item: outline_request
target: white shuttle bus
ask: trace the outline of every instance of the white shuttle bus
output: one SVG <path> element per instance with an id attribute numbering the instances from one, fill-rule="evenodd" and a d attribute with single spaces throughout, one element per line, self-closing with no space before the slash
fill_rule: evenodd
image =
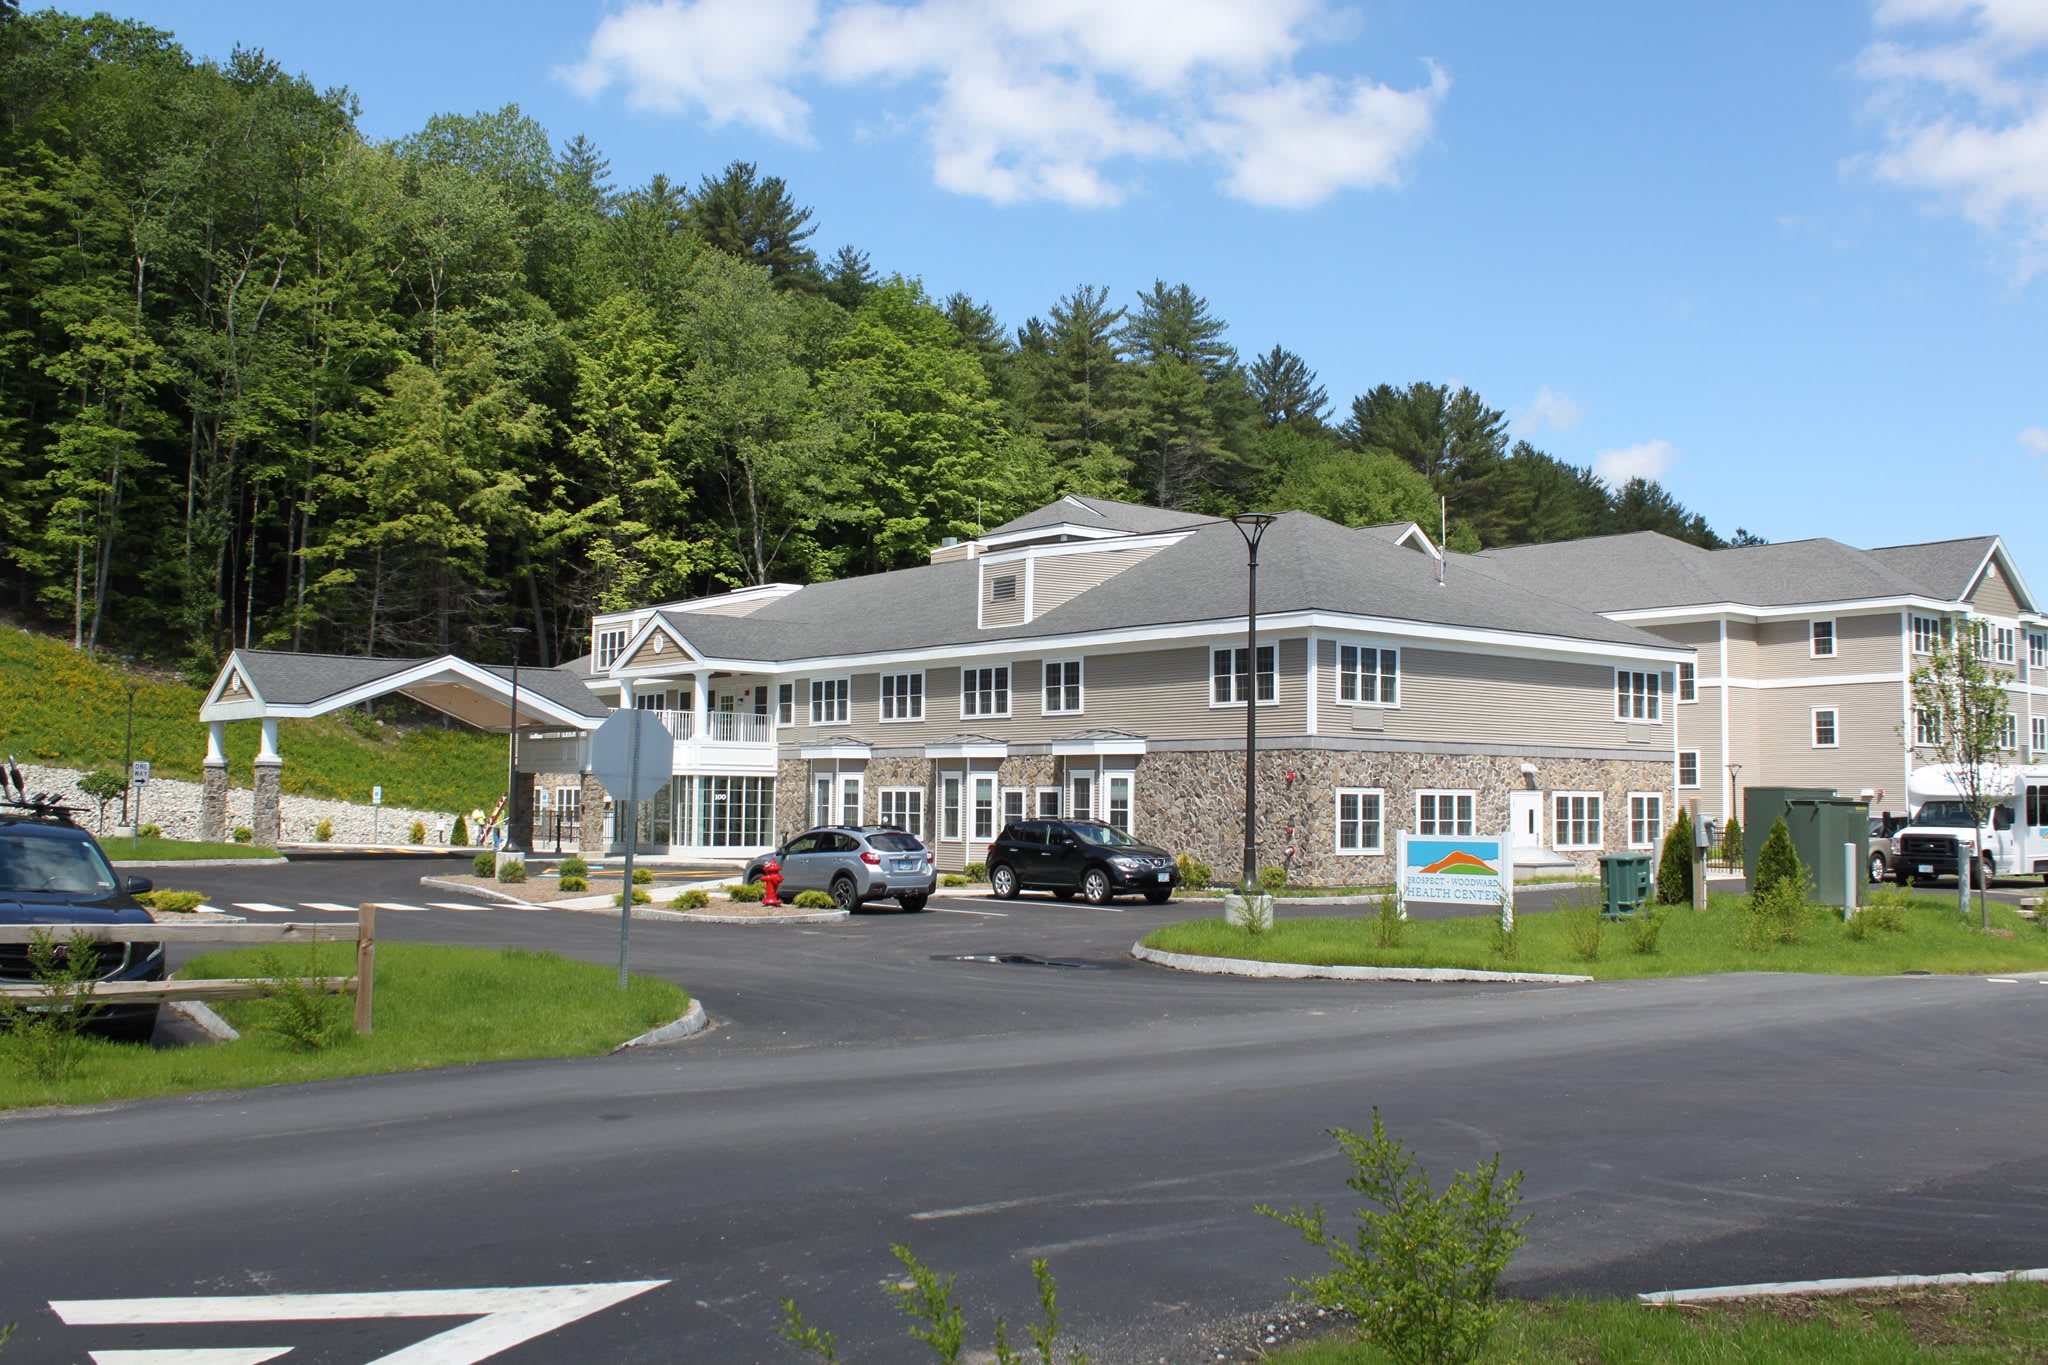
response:
<path id="1" fill-rule="evenodd" d="M 1983 885 L 1987 877 L 2041 874 L 2048 880 L 2048 765 L 1985 765 L 1983 795 L 1992 804 L 1988 819 L 1980 828 L 1971 816 L 1953 764 L 1917 768 L 1909 776 L 1907 795 L 1912 819 L 1896 836 L 1895 870 L 1902 881 L 1956 876 L 1962 859 L 1967 858 L 1972 886 Z"/>

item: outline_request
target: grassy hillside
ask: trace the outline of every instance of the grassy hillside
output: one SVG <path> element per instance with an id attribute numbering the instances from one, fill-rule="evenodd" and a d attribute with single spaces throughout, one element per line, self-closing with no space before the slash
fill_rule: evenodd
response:
<path id="1" fill-rule="evenodd" d="M 134 756 L 151 761 L 158 776 L 199 781 L 205 750 L 205 728 L 197 718 L 204 691 L 157 675 L 127 672 L 117 663 L 90 660 L 60 642 L 0 624 L 0 755 L 51 766 L 118 769 L 123 760 L 128 680 L 136 680 Z M 358 715 L 337 714 L 310 720 L 279 723 L 283 789 L 289 793 L 367 802 L 373 785 L 383 785 L 387 804 L 452 812 L 490 806 L 504 790 L 505 739 L 471 730 L 371 724 Z M 238 787 L 252 784 L 251 762 L 260 741 L 257 721 L 229 723 L 227 741 L 231 780 Z"/>

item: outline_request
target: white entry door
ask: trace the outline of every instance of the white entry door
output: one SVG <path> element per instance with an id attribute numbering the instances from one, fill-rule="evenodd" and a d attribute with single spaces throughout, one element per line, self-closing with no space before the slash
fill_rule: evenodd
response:
<path id="1" fill-rule="evenodd" d="M 1544 847 L 1542 835 L 1542 793 L 1533 791 L 1510 791 L 1509 805 L 1512 846 L 1518 857 L 1525 852 L 1531 853 L 1540 852 Z"/>

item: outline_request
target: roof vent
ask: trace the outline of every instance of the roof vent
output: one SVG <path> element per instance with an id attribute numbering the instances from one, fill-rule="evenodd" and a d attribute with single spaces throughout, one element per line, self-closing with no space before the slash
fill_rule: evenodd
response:
<path id="1" fill-rule="evenodd" d="M 991 596 L 993 601 L 1011 601 L 1016 599 L 1018 586 L 1014 575 L 999 577 L 993 580 Z"/>
<path id="2" fill-rule="evenodd" d="M 959 538 L 953 534 L 942 537 L 941 548 L 948 548 L 956 546 L 959 542 Z"/>

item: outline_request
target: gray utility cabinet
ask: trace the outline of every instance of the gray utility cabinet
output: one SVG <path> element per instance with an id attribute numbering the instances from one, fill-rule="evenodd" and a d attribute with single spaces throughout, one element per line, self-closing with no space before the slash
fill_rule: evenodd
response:
<path id="1" fill-rule="evenodd" d="M 1796 853 L 1812 879 L 1814 900 L 1820 904 L 1847 907 L 1869 863 L 1868 801 L 1838 796 L 1833 790 L 1780 787 L 1744 788 L 1743 805 L 1745 875 L 1753 887 L 1760 853 L 1775 819 L 1785 817 Z M 1858 849 L 1853 882 L 1847 880 L 1842 845 L 1853 844 Z"/>

